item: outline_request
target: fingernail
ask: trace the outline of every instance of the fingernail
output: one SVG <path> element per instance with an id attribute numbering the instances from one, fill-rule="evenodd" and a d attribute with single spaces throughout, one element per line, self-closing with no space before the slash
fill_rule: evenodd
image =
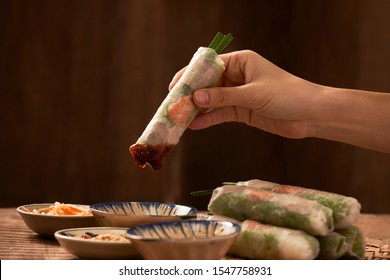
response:
<path id="1" fill-rule="evenodd" d="M 209 102 L 209 94 L 205 92 L 201 91 L 194 93 L 194 97 L 196 101 L 199 105 L 207 105 Z"/>

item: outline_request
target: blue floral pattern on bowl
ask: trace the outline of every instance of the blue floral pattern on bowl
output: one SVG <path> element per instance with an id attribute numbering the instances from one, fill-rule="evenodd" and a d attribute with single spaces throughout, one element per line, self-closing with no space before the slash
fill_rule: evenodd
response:
<path id="1" fill-rule="evenodd" d="M 101 226 L 105 226 L 130 227 L 139 225 L 159 222 L 181 220 L 182 218 L 186 218 L 197 215 L 197 208 L 170 203 L 150 202 L 108 202 L 104 203 L 99 203 L 90 206 L 91 211 Z"/>
<path id="2" fill-rule="evenodd" d="M 144 215 L 167 216 L 180 216 L 196 214 L 197 210 L 194 208 L 170 203 L 150 202 L 111 202 L 107 203 L 100 203 L 89 206 L 93 209 L 113 214 L 128 215 Z"/>
<path id="3" fill-rule="evenodd" d="M 154 241 L 168 240 L 199 239 L 215 238 L 234 234 L 239 231 L 240 225 L 228 222 L 211 221 L 203 220 L 192 220 L 190 221 L 185 221 L 171 222 L 152 224 L 145 225 L 132 228 L 127 231 L 127 235 L 133 238 Z"/>
<path id="4" fill-rule="evenodd" d="M 219 259 L 223 258 L 234 241 L 240 231 L 240 224 L 226 221 L 196 220 L 186 220 L 184 221 L 167 222 L 150 224 L 134 227 L 127 230 L 127 236 L 132 242 L 135 247 L 145 259 Z"/>

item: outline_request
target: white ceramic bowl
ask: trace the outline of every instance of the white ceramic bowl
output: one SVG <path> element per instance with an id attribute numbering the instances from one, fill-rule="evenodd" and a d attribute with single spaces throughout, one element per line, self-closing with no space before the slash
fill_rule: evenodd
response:
<path id="1" fill-rule="evenodd" d="M 33 231 L 42 236 L 49 237 L 54 237 L 54 233 L 59 230 L 68 228 L 83 227 L 90 227 L 99 226 L 96 220 L 92 214 L 87 216 L 67 215 L 54 215 L 34 213 L 32 211 L 35 209 L 39 209 L 46 208 L 54 204 L 52 203 L 40 203 L 36 204 L 32 204 L 20 206 L 16 209 L 29 229 Z M 82 207 L 87 209 L 90 207 L 87 205 L 74 204 L 77 206 Z"/>
<path id="2" fill-rule="evenodd" d="M 89 259 L 128 259 L 141 258 L 138 252 L 134 247 L 132 243 L 128 238 L 126 241 L 108 241 L 92 239 L 84 239 L 83 235 L 87 233 L 94 235 L 112 235 L 126 237 L 127 228 L 111 227 L 91 227 L 89 228 L 80 228 L 66 229 L 55 232 L 54 236 L 58 241 L 62 247 L 70 253 L 80 258 Z"/>
<path id="3" fill-rule="evenodd" d="M 173 221 L 180 220 L 185 217 L 191 216 L 195 216 L 197 212 L 196 208 L 176 204 L 155 202 L 108 202 L 106 203 L 102 203 L 91 205 L 91 211 L 101 226 L 124 227 L 131 227 L 139 225 L 146 224 L 168 221 Z"/>
<path id="4" fill-rule="evenodd" d="M 186 220 L 184 221 L 168 222 L 144 225 L 131 228 L 127 231 L 127 235 L 144 259 L 157 260 L 170 260 L 175 259 L 179 260 L 190 259 L 220 259 L 224 257 L 240 231 L 240 224 L 226 221 L 194 220 Z"/>

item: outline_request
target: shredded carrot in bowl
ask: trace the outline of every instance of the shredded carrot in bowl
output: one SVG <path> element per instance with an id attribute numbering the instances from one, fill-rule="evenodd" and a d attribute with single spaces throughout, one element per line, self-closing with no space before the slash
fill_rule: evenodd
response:
<path id="1" fill-rule="evenodd" d="M 38 214 L 55 215 L 73 215 L 84 216 L 88 216 L 92 215 L 90 209 L 86 207 L 77 206 L 72 204 L 68 204 L 56 202 L 54 204 L 48 207 L 38 209 L 34 209 L 30 212 Z"/>

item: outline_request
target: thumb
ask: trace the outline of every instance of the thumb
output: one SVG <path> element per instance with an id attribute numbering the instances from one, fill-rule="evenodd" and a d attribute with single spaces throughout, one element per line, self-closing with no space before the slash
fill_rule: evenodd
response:
<path id="1" fill-rule="evenodd" d="M 206 88 L 198 90 L 193 93 L 193 100 L 196 106 L 200 108 L 214 108 L 230 106 L 241 106 L 245 105 L 245 101 L 246 95 L 243 91 L 241 86 L 237 87 L 222 87 Z"/>

